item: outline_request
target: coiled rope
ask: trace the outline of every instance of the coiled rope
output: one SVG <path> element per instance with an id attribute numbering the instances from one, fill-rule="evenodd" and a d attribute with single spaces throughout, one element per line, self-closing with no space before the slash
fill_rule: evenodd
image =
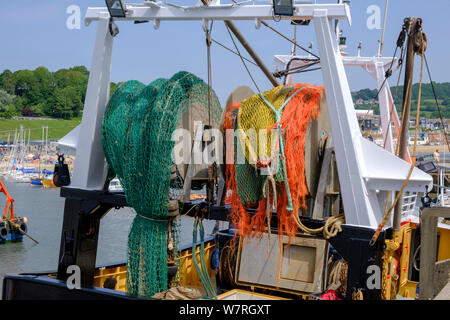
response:
<path id="1" fill-rule="evenodd" d="M 342 231 L 342 225 L 345 221 L 345 215 L 343 214 L 332 216 L 327 219 L 325 223 L 321 228 L 313 229 L 306 227 L 301 221 L 297 214 L 291 214 L 298 227 L 303 231 L 310 234 L 318 234 L 322 233 L 322 234 L 325 239 L 329 239 L 335 236 Z"/>

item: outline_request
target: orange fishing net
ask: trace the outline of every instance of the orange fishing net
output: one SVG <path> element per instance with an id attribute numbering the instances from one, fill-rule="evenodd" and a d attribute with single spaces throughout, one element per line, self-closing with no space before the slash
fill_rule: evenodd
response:
<path id="1" fill-rule="evenodd" d="M 239 230 L 240 235 L 244 237 L 260 235 L 267 230 L 267 225 L 271 218 L 272 211 L 276 210 L 278 219 L 278 234 L 293 237 L 299 228 L 292 217 L 292 212 L 296 213 L 306 208 L 305 199 L 308 193 L 305 174 L 305 161 L 304 157 L 305 137 L 308 124 L 312 119 L 318 119 L 320 112 L 320 102 L 325 90 L 322 86 L 300 84 L 281 86 L 263 93 L 265 99 L 274 109 L 279 111 L 281 102 L 289 100 L 282 110 L 280 122 L 276 122 L 274 112 L 258 94 L 230 107 L 225 116 L 223 127 L 228 133 L 226 142 L 227 162 L 226 168 L 227 184 L 227 202 L 231 203 L 231 221 Z M 277 145 L 276 159 L 272 158 L 271 161 L 278 160 L 285 165 L 290 194 L 292 199 L 292 211 L 287 210 L 288 202 L 285 182 L 279 168 L 270 178 L 275 184 L 276 188 L 270 192 L 264 192 L 264 184 L 270 179 L 260 172 L 267 163 L 267 158 L 254 164 L 249 163 L 249 154 L 258 155 L 260 153 L 250 151 L 258 147 L 258 142 L 255 146 L 237 134 L 233 136 L 229 135 L 230 130 L 240 129 L 245 131 L 253 128 L 257 131 L 262 128 L 270 131 L 277 128 L 281 124 L 282 143 L 285 161 L 283 162 L 279 141 Z M 244 152 L 245 156 L 244 163 L 236 163 L 239 152 Z M 257 211 L 252 216 L 248 212 L 248 208 L 253 208 Z M 270 144 L 263 144 L 264 148 L 270 149 Z M 266 208 L 276 203 L 276 208 Z M 241 141 L 245 145 L 239 150 Z M 234 159 L 234 163 L 230 163 L 230 157 Z M 246 120 L 239 117 L 246 115 Z"/>

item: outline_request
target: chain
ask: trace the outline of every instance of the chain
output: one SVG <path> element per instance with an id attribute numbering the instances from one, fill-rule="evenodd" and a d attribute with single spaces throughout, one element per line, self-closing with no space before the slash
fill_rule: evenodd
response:
<path id="1" fill-rule="evenodd" d="M 387 283 L 387 275 L 389 271 L 387 270 L 388 266 L 388 264 L 386 258 L 383 258 L 382 278 L 381 285 L 381 298 L 382 300 L 386 300 L 387 298 L 387 289 L 386 291 Z"/>

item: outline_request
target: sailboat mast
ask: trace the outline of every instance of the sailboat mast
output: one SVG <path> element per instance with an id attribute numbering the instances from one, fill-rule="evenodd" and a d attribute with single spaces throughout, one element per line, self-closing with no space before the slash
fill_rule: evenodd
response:
<path id="1" fill-rule="evenodd" d="M 41 163 L 42 153 L 44 145 L 44 132 L 45 128 L 46 127 L 42 126 L 42 135 L 40 151 L 39 156 L 39 179 L 41 176 Z"/>

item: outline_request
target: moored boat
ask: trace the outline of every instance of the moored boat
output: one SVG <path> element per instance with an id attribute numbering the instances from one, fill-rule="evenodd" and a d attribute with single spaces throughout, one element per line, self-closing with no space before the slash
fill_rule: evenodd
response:
<path id="1" fill-rule="evenodd" d="M 65 201 L 58 268 L 54 273 L 25 274 L 5 277 L 3 299 L 57 298 L 62 299 L 124 299 L 149 298 L 168 299 L 183 289 L 194 288 L 196 298 L 216 299 L 246 297 L 340 300 L 416 299 L 418 288 L 422 299 L 433 298 L 436 288 L 433 277 L 437 263 L 450 258 L 447 229 L 442 228 L 438 248 L 434 217 L 450 217 L 450 211 L 427 207 L 421 214 L 423 225 L 402 218 L 403 210 L 396 210 L 391 220 L 389 214 L 404 191 L 415 194 L 426 191 L 432 180 L 430 176 L 391 150 L 381 148 L 362 136 L 355 112 L 341 54 L 337 41 L 335 20 L 351 20 L 348 3 L 312 4 L 294 3 L 291 12 L 281 18 L 304 24 L 314 21 L 319 52 L 313 65 L 321 65 L 324 86 L 289 83 L 280 86 L 269 74 L 275 88 L 255 95 L 251 89 L 232 93 L 220 121 L 210 117 L 207 125 L 190 126 L 191 121 L 202 119 L 216 102 L 209 77 L 207 84 L 187 72 L 176 73 L 170 80 L 160 79 L 148 86 L 132 81 L 125 83 L 114 92 L 110 101 L 108 95 L 112 41 L 118 33 L 105 8 L 88 8 L 86 22 L 98 21 L 98 31 L 86 102 L 89 112 L 84 112 L 77 139 L 74 178 L 70 187 L 60 188 Z M 211 128 L 276 129 L 274 156 L 252 161 L 251 138 L 238 136 L 244 147 L 243 163 L 196 164 L 190 161 L 179 165 L 170 162 L 168 142 L 175 121 L 188 131 L 194 131 L 187 154 L 203 153 L 211 142 Z M 143 5 L 129 5 L 120 19 L 127 21 L 153 21 L 157 30 L 160 20 L 202 20 L 207 44 L 211 45 L 210 20 L 226 20 L 227 30 L 234 33 L 257 62 L 255 55 L 230 21 L 234 19 L 255 21 L 257 26 L 274 17 L 275 4 L 227 6 L 217 3 L 210 7 L 197 7 L 193 10 L 161 3 L 147 2 Z M 113 208 L 134 207 L 137 213 L 129 239 L 128 262 L 96 268 L 96 259 L 100 220 Z M 192 245 L 177 249 L 175 221 L 180 215 L 194 217 Z M 127 194 L 107 192 L 106 164 L 122 179 Z M 73 291 L 67 286 L 73 265 L 79 265 L 81 288 Z M 208 238 L 203 227 L 203 218 L 229 223 L 224 229 L 215 228 Z M 241 147 L 225 141 L 220 147 L 237 157 Z M 205 186 L 206 198 L 191 201 L 191 191 Z M 183 112 L 178 109 L 180 100 L 197 112 Z M 278 158 L 281 162 L 280 171 L 269 171 Z M 417 254 L 422 245 L 420 267 L 417 269 Z M 141 109 L 130 108 L 138 97 Z M 170 93 L 170 98 L 156 95 L 160 92 Z M 201 97 L 193 108 L 192 97 Z M 105 119 L 101 124 L 98 115 L 103 113 Z M 136 111 L 142 112 L 134 117 L 129 115 Z M 103 153 L 99 148 L 99 141 L 103 142 Z M 381 63 L 382 77 L 386 71 Z"/>
<path id="2" fill-rule="evenodd" d="M 30 184 L 33 186 L 42 186 L 43 184 L 42 179 L 38 178 L 31 178 L 30 180 Z"/>
<path id="3" fill-rule="evenodd" d="M 52 179 L 50 178 L 43 178 L 42 181 L 42 186 L 45 188 L 56 188 L 56 186 L 54 184 Z"/>
<path id="4" fill-rule="evenodd" d="M 24 218 L 18 217 L 13 219 L 0 218 L 0 243 L 13 242 L 22 241 L 24 233 L 28 232 L 27 231 L 27 220 Z"/>
<path id="5" fill-rule="evenodd" d="M 20 241 L 23 239 L 23 235 L 27 235 L 27 227 L 28 219 L 25 217 L 19 217 L 14 215 L 14 199 L 9 194 L 2 180 L 0 178 L 0 193 L 4 194 L 6 198 L 6 202 L 5 207 L 3 214 L 0 218 L 0 244 L 12 241 Z"/>

